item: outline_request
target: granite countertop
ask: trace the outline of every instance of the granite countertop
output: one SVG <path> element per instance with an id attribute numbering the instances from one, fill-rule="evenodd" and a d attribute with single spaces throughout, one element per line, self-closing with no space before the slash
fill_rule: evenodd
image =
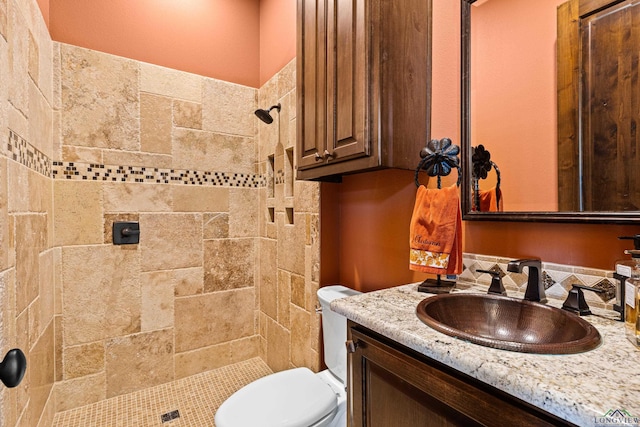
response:
<path id="1" fill-rule="evenodd" d="M 640 417 L 640 352 L 625 338 L 623 322 L 613 320 L 618 313 L 592 308 L 594 315 L 583 317 L 597 328 L 602 337 L 602 345 L 588 352 L 571 355 L 543 355 L 519 353 L 485 347 L 448 336 L 430 328 L 419 320 L 415 311 L 419 302 L 432 295 L 418 292 L 416 283 L 334 300 L 331 304 L 332 310 L 369 329 L 531 404 L 541 409 L 580 426 L 592 426 L 603 425 L 602 417 L 609 411 L 623 410 L 635 417 Z M 479 292 L 479 289 L 458 289 L 456 292 Z M 550 300 L 549 304 L 559 306 L 563 302 Z M 633 420 L 629 425 L 640 426 L 640 422 Z M 509 296 L 517 296 L 510 292 Z"/>

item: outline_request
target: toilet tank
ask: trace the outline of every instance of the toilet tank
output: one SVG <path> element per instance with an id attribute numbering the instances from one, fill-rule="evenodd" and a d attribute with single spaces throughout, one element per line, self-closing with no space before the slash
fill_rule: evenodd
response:
<path id="1" fill-rule="evenodd" d="M 319 289 L 317 293 L 318 299 L 322 309 L 322 321 L 323 333 L 324 355 L 325 363 L 331 372 L 344 384 L 346 384 L 346 372 L 347 356 L 345 343 L 347 338 L 347 318 L 330 310 L 330 304 L 332 300 L 349 296 L 360 294 L 361 292 L 339 285 L 333 285 L 325 287 Z"/>

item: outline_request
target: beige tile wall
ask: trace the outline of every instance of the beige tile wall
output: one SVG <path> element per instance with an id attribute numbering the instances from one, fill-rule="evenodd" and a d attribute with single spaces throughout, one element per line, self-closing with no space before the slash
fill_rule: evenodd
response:
<path id="1" fill-rule="evenodd" d="M 55 388 L 55 409 L 59 411 L 160 384 L 259 355 L 257 270 L 259 176 L 256 159 L 256 89 L 214 80 L 64 44 L 55 44 L 60 60 L 60 161 L 54 166 L 55 244 L 61 246 L 61 305 L 58 313 L 62 341 L 55 347 L 63 368 Z M 112 245 L 111 224 L 117 220 L 139 221 L 141 232 L 139 245 Z M 225 174 L 221 179 L 206 181 L 208 174 Z"/>
<path id="2" fill-rule="evenodd" d="M 293 164 L 295 133 L 295 61 L 288 65 L 259 90 L 198 76 L 51 41 L 35 0 L 0 0 L 0 83 L 0 106 L 0 207 L 0 352 L 19 347 L 27 353 L 28 369 L 23 384 L 13 389 L 0 388 L 0 425 L 49 426 L 55 412 L 171 381 L 260 355 L 274 371 L 300 365 L 320 369 L 319 316 L 314 313 L 319 267 L 319 184 L 295 182 Z M 111 231 L 113 221 L 139 221 L 142 234 L 138 245 L 113 246 Z M 252 111 L 280 102 L 283 107 L 271 126 L 259 122 Z"/>
<path id="3" fill-rule="evenodd" d="M 296 181 L 292 159 L 296 136 L 296 121 L 295 60 L 260 88 L 258 95 L 260 108 L 267 108 L 278 103 L 283 107 L 278 114 L 274 108 L 271 113 L 275 120 L 271 125 L 258 122 L 258 157 L 260 174 L 266 177 L 267 182 L 260 192 L 260 238 L 258 251 L 260 266 L 260 319 L 261 355 L 272 370 L 276 371 L 304 365 L 318 371 L 321 367 L 320 344 L 320 316 L 315 313 L 317 291 L 319 284 L 319 183 Z"/>
<path id="4" fill-rule="evenodd" d="M 0 358 L 10 349 L 17 347 L 23 350 L 28 359 L 28 368 L 21 386 L 10 389 L 0 386 L 0 425 L 36 426 L 41 416 L 45 425 L 53 419 L 53 406 L 47 403 L 55 378 L 54 342 L 55 280 L 60 251 L 53 242 L 53 192 L 50 160 L 53 152 L 54 68 L 52 57 L 52 43 L 35 1 L 1 0 L 0 5 L 0 140 L 0 270 Z"/>
<path id="5" fill-rule="evenodd" d="M 295 139 L 295 61 L 288 65 L 259 91 L 66 45 L 59 45 L 61 72 L 61 160 L 54 169 L 55 243 L 62 247 L 62 304 L 59 312 L 62 342 L 57 348 L 63 370 L 56 387 L 56 411 L 170 381 L 259 355 L 276 371 L 299 365 L 319 369 L 319 316 L 315 314 L 315 293 L 318 287 L 319 247 L 318 237 L 319 185 L 294 181 L 293 150 Z M 157 182 L 145 172 L 142 184 L 125 177 L 125 171 L 117 171 L 108 176 L 92 163 L 165 169 L 180 182 Z M 136 220 L 141 224 L 141 244 L 134 246 L 112 246 L 109 225 L 115 220 Z M 226 173 L 228 180 L 214 185 L 184 185 L 180 170 L 187 174 L 210 171 Z M 271 126 L 258 122 L 252 111 L 279 102 L 284 106 Z M 110 130 L 119 119 L 124 121 L 123 129 Z M 246 184 L 246 176 L 258 177 Z"/>

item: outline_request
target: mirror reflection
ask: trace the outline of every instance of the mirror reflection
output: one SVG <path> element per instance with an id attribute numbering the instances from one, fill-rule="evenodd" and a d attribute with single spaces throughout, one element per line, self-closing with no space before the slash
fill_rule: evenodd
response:
<path id="1" fill-rule="evenodd" d="M 635 126 L 640 116 L 640 86 L 638 75 L 640 9 L 632 1 L 578 0 L 465 0 L 462 13 L 468 12 L 467 20 L 463 18 L 463 42 L 468 41 L 467 74 L 470 80 L 467 85 L 467 124 L 463 124 L 463 146 L 474 159 L 466 161 L 467 213 L 490 212 L 521 213 L 580 212 L 621 212 L 632 214 L 640 210 L 640 173 L 637 166 L 640 155 Z M 490 154 L 490 166 L 480 170 L 476 163 L 480 148 Z M 496 203 L 481 203 L 488 193 Z M 465 29 L 465 20 L 471 25 Z"/>
<path id="2" fill-rule="evenodd" d="M 472 197 L 472 210 L 478 212 L 500 212 L 504 210 L 501 187 L 501 176 L 500 171 L 497 165 L 491 158 L 490 152 L 481 144 L 476 147 L 472 147 L 472 174 L 473 178 Z M 490 188 L 484 180 L 488 180 L 492 171 L 494 172 L 493 177 L 496 179 L 490 179 L 493 184 Z M 484 182 L 481 189 L 480 182 Z"/>
<path id="3" fill-rule="evenodd" d="M 488 0 L 475 2 L 471 8 L 471 142 L 474 147 L 481 145 L 491 153 L 491 159 L 501 170 L 501 186 L 504 211 L 554 211 L 558 208 L 557 183 L 556 79 L 555 74 L 556 6 L 566 0 Z M 491 191 L 497 178 L 494 173 L 490 173 L 488 179 L 479 181 L 481 191 Z M 534 181 L 537 191 L 528 191 Z"/>

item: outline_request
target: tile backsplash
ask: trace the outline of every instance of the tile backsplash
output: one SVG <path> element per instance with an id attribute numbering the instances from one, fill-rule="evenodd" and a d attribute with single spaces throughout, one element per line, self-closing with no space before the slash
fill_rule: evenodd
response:
<path id="1" fill-rule="evenodd" d="M 585 298 L 590 306 L 611 309 L 615 301 L 616 287 L 618 282 L 613 275 L 613 271 L 588 268 L 544 262 L 542 264 L 542 280 L 544 281 L 547 297 L 564 300 L 573 284 L 579 284 L 602 290 L 602 293 L 584 291 Z M 507 264 L 513 259 L 509 258 L 467 253 L 463 253 L 463 271 L 457 280 L 469 283 L 490 286 L 491 276 L 486 273 L 481 273 L 476 270 L 491 270 L 499 272 L 506 290 L 525 292 L 528 277 L 526 269 L 523 273 L 515 273 L 507 271 Z"/>

